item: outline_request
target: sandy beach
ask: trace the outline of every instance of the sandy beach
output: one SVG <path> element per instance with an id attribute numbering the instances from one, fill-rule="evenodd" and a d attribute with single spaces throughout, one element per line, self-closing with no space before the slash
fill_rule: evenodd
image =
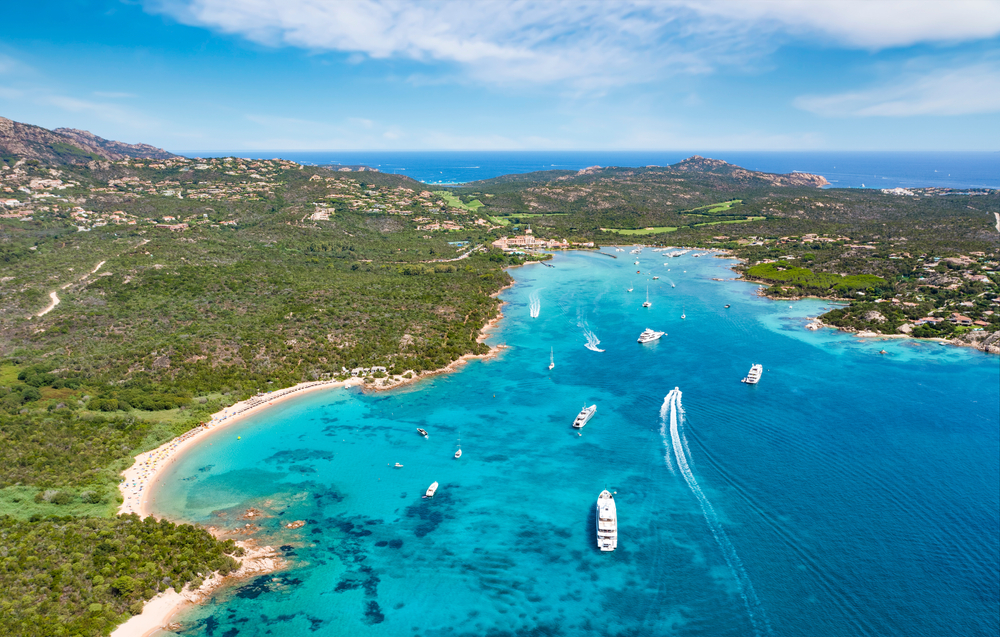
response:
<path id="1" fill-rule="evenodd" d="M 199 588 L 193 590 L 186 587 L 180 594 L 171 588 L 145 603 L 142 613 L 134 616 L 119 626 L 111 633 L 111 637 L 148 637 L 166 628 L 170 622 L 170 618 L 187 605 L 203 603 L 217 589 L 232 582 L 273 572 L 284 567 L 286 563 L 271 546 L 258 547 L 252 539 L 236 543 L 245 549 L 239 569 L 224 577 L 216 573 L 206 579 Z"/>
<path id="2" fill-rule="evenodd" d="M 259 395 L 232 405 L 212 415 L 209 421 L 167 442 L 155 449 L 136 455 L 134 464 L 123 473 L 123 479 L 119 486 L 123 496 L 123 501 L 118 510 L 119 514 L 137 513 L 142 517 L 152 515 L 150 495 L 152 487 L 158 480 L 164 469 L 174 462 L 181 453 L 210 434 L 236 423 L 248 416 L 295 396 L 316 390 L 361 385 L 364 379 L 352 378 L 344 381 L 317 381 L 301 383 L 291 387 Z"/>
<path id="3" fill-rule="evenodd" d="M 123 478 L 119 486 L 124 499 L 118 510 L 119 514 L 135 513 L 142 517 L 152 516 L 152 490 L 164 471 L 186 451 L 208 436 L 285 400 L 312 391 L 362 385 L 369 389 L 386 390 L 400 387 L 437 374 L 453 371 L 472 359 L 491 359 L 507 346 L 493 346 L 485 355 L 466 354 L 441 369 L 416 373 L 411 370 L 366 384 L 363 378 L 355 377 L 341 381 L 332 380 L 308 382 L 256 396 L 234 404 L 212 415 L 209 421 L 167 442 L 155 449 L 136 455 L 134 464 L 123 473 Z M 197 604 L 208 598 L 213 591 L 233 580 L 274 571 L 284 566 L 283 560 L 275 555 L 271 547 L 257 547 L 253 540 L 236 542 L 247 551 L 239 570 L 226 577 L 215 575 L 207 580 L 196 590 L 179 593 L 170 589 L 146 602 L 142 613 L 131 618 L 112 632 L 112 637 L 147 637 L 166 627 L 171 617 L 188 604 Z M 503 317 L 502 309 L 480 331 L 477 341 L 482 343 Z M 495 296 L 513 284 L 496 291 Z"/>

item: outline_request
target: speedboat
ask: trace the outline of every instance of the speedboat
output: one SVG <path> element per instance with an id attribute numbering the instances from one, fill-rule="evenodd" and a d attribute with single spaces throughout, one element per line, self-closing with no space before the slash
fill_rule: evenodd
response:
<path id="1" fill-rule="evenodd" d="M 659 339 L 665 335 L 665 332 L 659 331 L 655 331 L 651 329 L 647 328 L 640 335 L 637 340 L 638 343 L 648 343 Z"/>
<path id="2" fill-rule="evenodd" d="M 418 433 L 426 438 L 428 435 L 427 431 L 421 428 L 417 428 Z"/>
<path id="3" fill-rule="evenodd" d="M 395 463 L 394 467 L 395 466 L 397 468 L 403 468 L 403 464 L 399 463 Z"/>
<path id="4" fill-rule="evenodd" d="M 748 374 L 741 382 L 748 384 L 757 384 L 761 378 L 763 370 L 762 365 L 758 364 L 753 364 Z"/>
<path id="5" fill-rule="evenodd" d="M 428 488 L 425 494 L 424 498 L 432 498 L 435 494 L 440 484 L 435 480 Z"/>
<path id="6" fill-rule="evenodd" d="M 657 280 L 660 278 L 657 276 L 652 276 L 653 280 Z"/>
<path id="7" fill-rule="evenodd" d="M 726 309 L 730 308 L 730 304 L 727 304 L 723 307 L 726 308 L 728 308 Z"/>
<path id="8" fill-rule="evenodd" d="M 573 423 L 573 428 L 582 429 L 593 416 L 596 412 L 596 403 L 588 408 L 585 403 L 583 408 L 576 418 Z"/>

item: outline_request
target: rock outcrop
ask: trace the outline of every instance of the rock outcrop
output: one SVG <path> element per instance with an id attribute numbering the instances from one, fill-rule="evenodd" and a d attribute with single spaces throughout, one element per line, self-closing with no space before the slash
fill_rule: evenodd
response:
<path id="1" fill-rule="evenodd" d="M 758 180 L 774 186 L 802 186 L 821 187 L 830 184 L 823 176 L 806 173 L 774 174 L 748 170 L 721 160 L 706 158 L 695 155 L 668 167 L 670 171 L 687 173 L 696 172 L 722 174 L 743 181 Z"/>

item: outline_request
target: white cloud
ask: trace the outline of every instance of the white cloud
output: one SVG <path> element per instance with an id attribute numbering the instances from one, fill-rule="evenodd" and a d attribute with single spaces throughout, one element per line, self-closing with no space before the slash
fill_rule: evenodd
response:
<path id="1" fill-rule="evenodd" d="M 844 2 L 840 0 L 622 0 L 607 2 L 580 0 L 497 0 L 422 2 L 400 0 L 147 0 L 149 9 L 170 15 L 183 22 L 237 35 L 268 46 L 348 53 L 351 61 L 369 58 L 397 58 L 456 65 L 476 80 L 488 83 L 565 82 L 586 90 L 653 81 L 673 73 L 703 73 L 723 64 L 746 64 L 783 41 L 806 38 L 855 48 L 878 49 L 930 42 L 957 42 L 994 37 L 1000 34 L 1000 4 L 994 0 L 885 0 Z"/>
<path id="2" fill-rule="evenodd" d="M 879 86 L 865 90 L 824 96 L 801 96 L 793 102 L 799 108 L 822 116 L 835 117 L 862 117 L 951 116 L 998 112 L 1000 108 L 1000 64 L 984 63 L 957 68 L 905 74 L 886 86 Z"/>
<path id="3" fill-rule="evenodd" d="M 762 0 L 687 0 L 682 2 L 705 17 L 743 21 L 772 30 L 777 29 L 800 35 L 814 34 L 824 36 L 832 42 L 852 47 L 875 50 L 924 43 L 947 43 L 992 38 L 1000 34 L 1000 3 L 993 0 Z"/>
<path id="4" fill-rule="evenodd" d="M 114 92 L 98 91 L 94 91 L 93 94 L 95 96 L 111 99 L 134 98 L 138 96 L 132 93 L 122 92 Z"/>

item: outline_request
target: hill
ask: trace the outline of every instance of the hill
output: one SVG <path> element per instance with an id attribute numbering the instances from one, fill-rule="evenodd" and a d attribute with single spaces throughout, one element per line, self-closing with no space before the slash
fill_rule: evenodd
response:
<path id="1" fill-rule="evenodd" d="M 11 165 L 20 160 L 34 160 L 55 166 L 81 164 L 101 160 L 113 161 L 129 158 L 144 158 L 167 159 L 176 156 L 161 149 L 145 144 L 134 145 L 104 139 L 86 131 L 64 128 L 53 131 L 38 126 L 16 122 L 0 116 L 0 163 Z"/>

